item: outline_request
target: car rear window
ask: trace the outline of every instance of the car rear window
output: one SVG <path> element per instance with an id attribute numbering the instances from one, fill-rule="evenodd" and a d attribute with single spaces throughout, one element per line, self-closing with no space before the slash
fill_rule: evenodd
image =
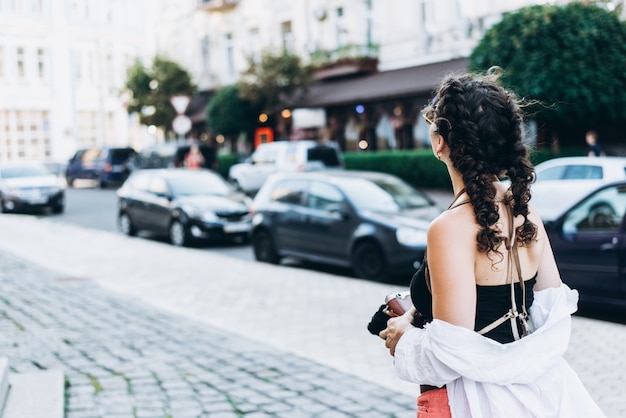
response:
<path id="1" fill-rule="evenodd" d="M 317 146 L 307 149 L 307 161 L 318 161 L 322 162 L 325 166 L 330 167 L 337 167 L 341 166 L 337 150 L 333 147 L 321 146 Z"/>
<path id="2" fill-rule="evenodd" d="M 603 179 L 603 170 L 601 166 L 591 165 L 573 165 L 568 167 L 567 168 L 563 178 L 567 180 L 572 180 L 585 179 L 589 180 L 594 179 Z"/>
<path id="3" fill-rule="evenodd" d="M 118 162 L 125 161 L 132 157 L 135 153 L 136 152 L 132 149 L 112 149 L 111 151 L 110 149 L 111 161 L 114 162 Z"/>

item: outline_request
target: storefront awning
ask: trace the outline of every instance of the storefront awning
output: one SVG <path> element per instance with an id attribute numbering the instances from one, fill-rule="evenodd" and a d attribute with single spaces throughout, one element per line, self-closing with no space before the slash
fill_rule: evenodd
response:
<path id="1" fill-rule="evenodd" d="M 460 58 L 448 61 L 390 71 L 379 72 L 356 78 L 344 79 L 333 81 L 322 81 L 315 83 L 310 87 L 308 95 L 296 107 L 324 107 L 362 102 L 367 102 L 399 98 L 421 94 L 429 94 L 447 73 L 454 72 L 462 72 L 467 70 L 467 58 Z"/>

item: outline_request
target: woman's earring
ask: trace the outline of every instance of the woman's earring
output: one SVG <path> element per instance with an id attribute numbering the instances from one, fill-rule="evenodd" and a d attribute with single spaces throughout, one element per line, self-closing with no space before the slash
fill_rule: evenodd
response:
<path id="1" fill-rule="evenodd" d="M 440 160 L 441 160 L 441 153 L 437 153 L 437 159 Z"/>

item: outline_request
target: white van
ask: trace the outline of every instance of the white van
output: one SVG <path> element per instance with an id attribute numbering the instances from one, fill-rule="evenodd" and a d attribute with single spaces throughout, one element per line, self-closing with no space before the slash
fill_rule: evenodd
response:
<path id="1" fill-rule="evenodd" d="M 321 144 L 314 140 L 301 140 L 299 141 L 279 141 L 261 144 L 245 162 L 233 165 L 229 171 L 228 180 L 239 190 L 251 195 L 256 193 L 271 174 L 281 171 L 307 171 L 327 169 L 342 169 L 344 165 L 339 148 L 335 143 L 329 142 Z"/>

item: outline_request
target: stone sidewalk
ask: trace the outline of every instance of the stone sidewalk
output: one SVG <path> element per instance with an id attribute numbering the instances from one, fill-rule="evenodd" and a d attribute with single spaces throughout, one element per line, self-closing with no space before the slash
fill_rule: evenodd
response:
<path id="1" fill-rule="evenodd" d="M 137 373 L 150 370 L 149 365 L 184 365 L 183 370 L 197 368 L 214 370 L 204 363 L 197 364 L 199 356 L 211 364 L 214 355 L 223 363 L 224 351 L 232 350 L 237 358 L 253 358 L 257 349 L 273 359 L 263 372 L 300 373 L 290 362 L 321 366 L 320 376 L 328 374 L 339 380 L 346 379 L 353 383 L 336 385 L 324 380 L 336 397 L 355 400 L 354 393 L 367 392 L 373 403 L 363 403 L 381 413 L 398 404 L 397 417 L 415 417 L 416 386 L 397 379 L 384 343 L 366 331 L 365 326 L 384 295 L 404 288 L 307 270 L 238 260 L 199 249 L 180 249 L 155 241 L 126 237 L 121 234 L 90 230 L 26 216 L 2 215 L 0 219 L 0 250 L 25 260 L 22 269 L 26 272 L 34 263 L 49 272 L 35 274 L 60 287 L 47 298 L 44 294 L 42 308 L 31 307 L 26 290 L 37 288 L 37 282 L 20 287 L 19 274 L 15 277 L 17 293 L 26 293 L 24 302 L 42 321 L 49 316 L 46 310 L 53 305 L 70 321 L 79 321 L 84 326 L 74 325 L 67 330 L 62 326 L 37 326 L 43 339 L 52 330 L 71 337 L 60 337 L 79 345 L 81 335 L 87 336 L 82 352 L 94 351 L 105 359 L 139 366 L 130 368 Z M 626 358 L 623 354 L 626 338 L 626 325 L 575 317 L 567 359 L 609 418 L 626 417 L 626 401 L 622 389 L 626 374 Z M 112 387 L 120 394 L 134 387 L 118 376 Z M 334 415 L 321 414 L 317 416 L 368 416 L 365 411 L 337 410 Z M 43 347 L 41 355 L 48 351 L 47 345 L 26 339 L 23 346 L 36 353 L 35 347 Z M 127 342 L 135 339 L 142 352 L 133 351 Z M 70 309 L 74 300 L 85 309 L 84 313 Z M 116 343 L 110 348 L 101 345 L 109 336 Z M 299 416 L 316 416 L 313 410 L 298 411 Z M 174 382 L 185 378 L 189 372 L 177 372 Z M 306 371 L 299 381 L 308 381 L 313 372 Z M 26 349 L 22 364 L 28 364 L 30 352 Z M 216 340 L 230 341 L 225 345 L 211 346 Z M 372 396 L 371 392 L 386 393 L 382 399 Z M 22 313 L 26 308 L 16 309 L 19 325 Z M 171 345 L 179 347 L 184 355 L 178 356 Z M 154 387 L 155 383 L 148 377 L 145 387 Z M 66 293 L 72 293 L 69 300 L 62 297 Z M 82 382 L 94 384 L 87 376 Z M 54 299 L 62 300 L 61 306 L 55 304 Z M 143 358 L 143 353 L 157 354 Z M 100 330 L 111 329 L 112 335 Z M 117 350 L 131 357 L 122 357 Z M 101 368 L 108 362 L 101 360 Z"/>
<path id="2" fill-rule="evenodd" d="M 0 252 L 0 285 L 2 292 L 0 335 L 0 354 L 9 357 L 12 370 L 19 373 L 45 369 L 63 369 L 66 382 L 66 418 L 106 418 L 277 417 L 408 417 L 415 414 L 414 399 L 314 362 L 176 315 L 168 314 L 130 298 L 109 293 L 90 281 L 70 279 Z"/>

